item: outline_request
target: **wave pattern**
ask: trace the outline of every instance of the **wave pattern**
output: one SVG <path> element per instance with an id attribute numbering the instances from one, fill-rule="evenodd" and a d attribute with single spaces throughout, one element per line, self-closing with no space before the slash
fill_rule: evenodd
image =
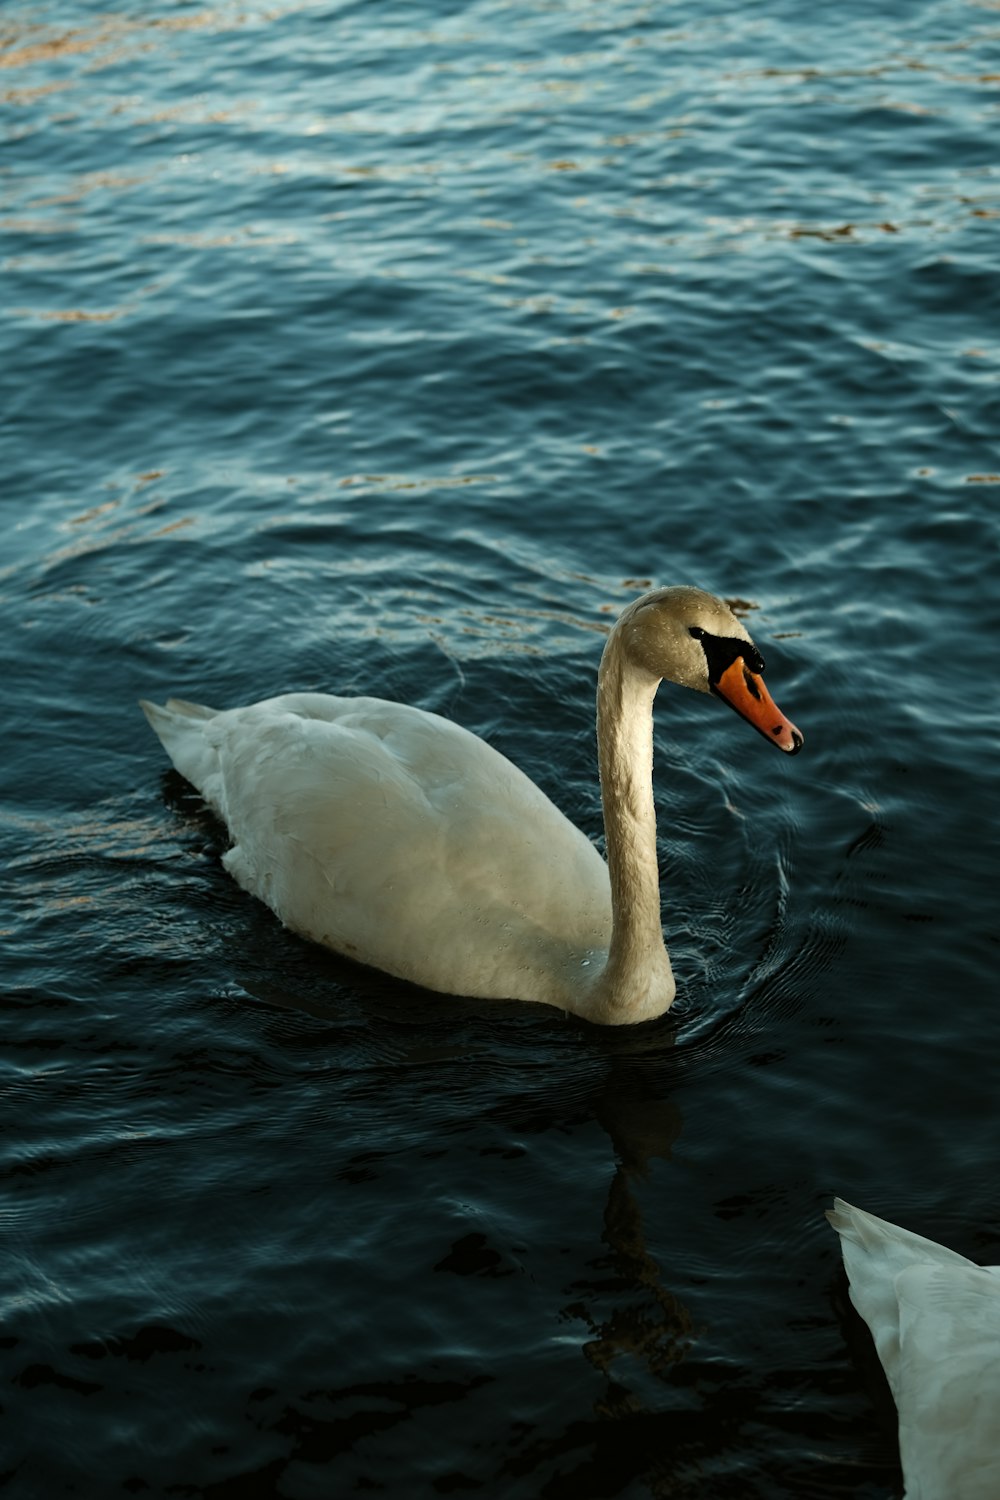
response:
<path id="1" fill-rule="evenodd" d="M 997 631 L 998 12 L 988 0 L 824 7 L 471 0 L 444 8 L 419 0 L 227 0 L 183 7 L 12 0 L 0 15 L 3 551 L 4 731 L 0 1215 L 8 1266 L 0 1298 L 5 1494 L 316 1496 L 376 1489 L 394 1495 L 821 1497 L 885 1500 L 899 1487 L 895 1447 L 851 1362 L 836 1252 L 820 1212 L 835 1191 L 995 1261 L 995 870 L 988 821 L 1000 765 L 989 645 Z M 163 690 L 228 705 L 292 687 L 374 692 L 450 714 L 515 758 L 600 845 L 592 718 L 596 660 L 615 611 L 652 582 L 693 581 L 735 599 L 766 659 L 775 696 L 807 734 L 805 753 L 786 765 L 708 701 L 664 691 L 655 726 L 664 919 L 681 991 L 662 1023 L 607 1035 L 548 1011 L 436 999 L 306 947 L 233 886 L 220 867 L 220 831 L 152 743 L 134 700 Z"/>

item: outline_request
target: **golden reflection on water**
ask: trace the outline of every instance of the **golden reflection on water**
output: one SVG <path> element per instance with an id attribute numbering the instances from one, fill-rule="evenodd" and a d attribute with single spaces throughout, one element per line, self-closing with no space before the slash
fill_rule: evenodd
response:
<path id="1" fill-rule="evenodd" d="M 92 311 L 81 309 L 44 309 L 22 308 L 12 309 L 12 315 L 22 317 L 32 317 L 43 321 L 108 323 L 115 321 L 124 316 L 129 309 L 124 307 L 101 311 Z"/>
<path id="2" fill-rule="evenodd" d="M 127 497 L 119 496 L 92 506 L 69 517 L 58 524 L 57 531 L 71 534 L 72 540 L 53 547 L 39 562 L 40 573 L 48 572 L 73 559 L 125 546 L 141 545 L 186 531 L 198 524 L 201 518 L 198 513 L 188 513 L 169 519 L 162 514 L 168 507 L 168 500 L 153 493 L 143 504 L 130 505 L 127 514 L 121 513 Z M 164 471 L 151 471 L 147 476 L 137 476 L 136 490 L 160 475 Z"/>
<path id="3" fill-rule="evenodd" d="M 89 25 L 62 27 L 0 18 L 0 68 L 10 73 L 63 66 L 61 76 L 22 81 L 0 92 L 0 102 L 27 109 L 49 93 L 63 98 L 92 71 L 158 49 L 171 36 L 199 31 L 220 33 L 248 26 L 258 28 L 319 6 L 320 0 L 286 0 L 260 12 L 243 0 L 221 0 L 200 9 L 139 18 L 110 10 L 97 14 Z M 754 240 L 784 237 L 847 246 L 874 236 L 902 233 L 913 227 L 914 217 L 904 212 L 892 220 L 822 223 L 798 222 L 771 217 L 705 220 L 686 229 L 656 236 L 663 247 L 695 242 L 714 256 L 746 252 Z M 533 80 L 535 108 L 548 109 L 542 95 L 584 92 L 600 84 L 601 53 L 586 50 L 538 58 L 477 62 L 477 73 L 463 75 L 467 91 L 483 81 L 486 110 L 499 81 L 521 76 Z M 262 107 L 257 99 L 218 97 L 209 75 L 206 90 L 173 103 L 131 94 L 111 101 L 112 112 L 125 115 L 132 125 L 180 124 L 240 127 L 251 119 L 260 125 Z M 668 92 L 637 94 L 629 100 L 630 113 L 648 116 L 649 127 L 635 132 L 618 131 L 605 138 L 609 149 L 643 148 L 652 141 L 705 133 L 704 121 L 671 115 L 676 106 Z M 390 182 L 416 178 L 438 179 L 453 163 L 394 156 L 383 160 L 308 161 L 309 172 Z M 165 229 L 142 238 L 144 244 L 171 243 L 197 249 L 296 242 L 297 235 L 227 227 L 219 231 Z M 1000 74 L 957 75 L 944 55 L 932 49 L 925 58 L 896 57 L 861 72 L 875 78 L 908 70 L 917 82 L 926 76 L 995 91 Z M 723 75 L 738 91 L 767 79 L 781 89 L 813 88 L 849 74 L 837 67 L 741 67 Z M 99 191 L 126 191 L 148 181 L 149 176 L 110 170 L 70 176 L 57 194 L 36 200 L 32 209 L 76 203 Z M 386 116 L 377 105 L 369 111 L 350 110 L 294 123 L 298 135 L 381 131 Z M 126 307 L 27 310 L 23 315 L 65 322 L 113 322 L 133 310 Z M 915 116 L 942 115 L 947 109 L 897 95 L 898 79 L 890 80 L 895 93 L 872 102 L 874 108 Z M 72 233 L 77 225 L 26 216 L 9 219 L 0 226 L 13 234 Z M 575 204 L 593 217 L 630 215 L 641 223 L 648 213 L 644 201 L 610 206 L 580 198 Z M 572 176 L 588 169 L 589 159 L 557 155 L 534 162 L 538 173 Z M 432 28 L 395 33 L 393 49 L 446 41 Z M 257 159 L 246 166 L 251 173 L 296 175 L 296 162 Z M 670 275 L 672 266 L 647 257 L 628 268 L 639 275 Z M 505 271 L 479 267 L 458 273 L 503 285 Z M 545 297 L 528 297 L 510 304 L 545 314 L 553 307 Z M 978 218 L 997 217 L 1000 209 L 981 202 L 965 211 Z M 394 136 L 422 129 L 422 122 L 395 118 Z M 657 43 L 681 46 L 687 38 L 660 30 Z M 483 217 L 481 227 L 512 230 L 510 221 Z M 626 318 L 628 307 L 613 307 L 606 316 Z M 979 0 L 982 9 L 996 9 L 1000 0 Z M 630 45 L 647 45 L 647 38 L 635 37 Z M 458 65 L 437 60 L 446 72 Z M 586 30 L 586 17 L 577 16 L 577 23 Z"/>
<path id="4" fill-rule="evenodd" d="M 11 87 L 0 91 L 0 103 L 15 107 L 22 107 L 30 105 L 46 95 L 63 90 L 70 86 L 67 81 L 51 81 L 44 84 L 25 87 Z M 0 66 L 4 65 L 0 56 Z"/>
<path id="5" fill-rule="evenodd" d="M 148 180 L 150 174 L 122 173 L 101 170 L 82 173 L 72 187 L 56 195 L 35 200 L 36 207 L 46 207 L 78 202 L 94 191 L 123 189 L 142 184 Z"/>
<path id="6" fill-rule="evenodd" d="M 110 56 L 103 56 L 95 65 L 103 66 L 120 59 L 123 54 L 121 44 L 127 39 L 158 31 L 177 32 L 218 25 L 222 18 L 220 11 L 203 11 L 141 20 L 109 13 L 97 17 L 93 29 L 75 28 L 64 31 L 31 23 L 20 28 L 8 22 L 0 30 L 0 68 L 11 68 L 63 61 L 107 49 L 114 49 Z"/>

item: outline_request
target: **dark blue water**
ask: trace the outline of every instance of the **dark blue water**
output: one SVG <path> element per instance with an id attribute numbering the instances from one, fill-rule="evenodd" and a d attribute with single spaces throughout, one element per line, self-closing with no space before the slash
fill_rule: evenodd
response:
<path id="1" fill-rule="evenodd" d="M 996 877 L 1000 294 L 1000 13 L 987 0 L 820 7 L 580 0 L 393 4 L 224 0 L 213 6 L 13 0 L 0 13 L 0 408 L 4 941 L 0 1163 L 0 1483 L 11 1496 L 414 1497 L 891 1497 L 900 1491 L 895 1439 L 846 1308 L 835 1239 L 821 1214 L 835 1192 L 983 1259 L 1000 1260 Z M 664 689 L 655 732 L 665 920 L 680 996 L 662 1022 L 609 1032 L 541 1008 L 444 1001 L 352 967 L 291 937 L 224 874 L 220 832 L 164 758 L 134 703 L 173 692 L 226 706 L 292 688 L 372 692 L 449 714 L 514 757 L 595 840 L 602 836 L 592 728 L 594 674 L 608 620 L 647 583 L 695 582 L 743 602 L 777 701 L 806 733 L 805 753 L 787 762 L 712 701 Z"/>

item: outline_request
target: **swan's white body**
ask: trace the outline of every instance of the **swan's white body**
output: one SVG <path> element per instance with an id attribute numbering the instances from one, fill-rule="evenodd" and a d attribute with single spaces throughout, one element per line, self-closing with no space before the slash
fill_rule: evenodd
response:
<path id="1" fill-rule="evenodd" d="M 626 609 L 608 640 L 599 678 L 598 735 L 609 864 L 524 773 L 478 737 L 438 715 L 384 700 L 297 693 L 222 712 L 170 699 L 165 707 L 142 705 L 175 765 L 227 825 L 233 843 L 224 860 L 233 877 L 298 933 L 381 970 L 448 994 L 543 1001 L 602 1022 L 633 1022 L 661 1015 L 670 1005 L 676 988 L 662 935 L 652 785 L 652 703 L 661 675 L 709 692 L 708 647 L 691 638 L 693 629 L 739 663 L 757 655 L 743 626 L 722 602 L 696 589 L 678 588 L 647 595 Z M 734 703 L 785 750 L 797 750 L 802 737 L 778 714 L 757 675 L 750 693 L 766 705 L 768 728 L 757 721 L 764 708 Z"/>
<path id="2" fill-rule="evenodd" d="M 422 961 L 434 967 L 434 987 L 448 993 L 500 998 L 523 993 L 558 1003 L 586 980 L 586 964 L 609 946 L 610 898 L 607 867 L 595 848 L 513 764 L 482 740 L 448 720 L 409 706 L 371 698 L 292 694 L 210 715 L 172 700 L 150 718 L 176 764 L 227 826 L 234 841 L 223 862 L 241 886 L 264 900 L 288 926 L 317 942 L 404 978 Z"/>
<path id="3" fill-rule="evenodd" d="M 1000 1267 L 981 1267 L 943 1246 L 837 1200 L 827 1216 L 839 1235 L 853 1302 L 870 1329 L 897 1406 L 900 1453 L 907 1500 L 997 1500 L 1000 1495 Z"/>

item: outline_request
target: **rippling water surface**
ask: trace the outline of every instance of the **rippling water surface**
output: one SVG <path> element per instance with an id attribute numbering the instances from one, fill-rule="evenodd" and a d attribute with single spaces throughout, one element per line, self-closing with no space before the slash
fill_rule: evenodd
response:
<path id="1" fill-rule="evenodd" d="M 0 1480 L 10 1495 L 417 1496 L 887 1498 L 900 1493 L 896 1446 L 821 1213 L 835 1191 L 983 1259 L 1000 1260 L 994 821 L 997 751 L 1000 12 L 993 0 L 817 7 L 625 0 L 148 4 L 13 0 L 0 14 L 0 161 L 4 968 L 0 1160 Z M 515 758 L 596 841 L 602 837 L 592 726 L 595 667 L 610 619 L 647 582 L 693 581 L 740 601 L 779 703 L 807 734 L 805 754 L 787 762 L 709 700 L 664 689 L 655 730 L 665 923 L 681 993 L 662 1022 L 609 1032 L 540 1008 L 441 1001 L 301 944 L 227 879 L 218 829 L 163 757 L 134 703 L 173 692 L 226 706 L 290 688 L 372 692 L 447 713 Z"/>

